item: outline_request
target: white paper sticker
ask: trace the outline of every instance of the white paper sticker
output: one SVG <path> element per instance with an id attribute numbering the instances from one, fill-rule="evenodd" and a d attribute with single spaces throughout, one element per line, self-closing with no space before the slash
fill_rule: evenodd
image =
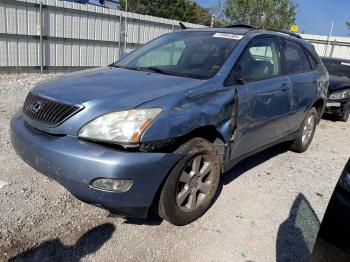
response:
<path id="1" fill-rule="evenodd" d="M 8 182 L 2 181 L 0 180 L 0 189 L 9 183 L 6 183 Z"/>
<path id="2" fill-rule="evenodd" d="M 215 33 L 213 36 L 213 37 L 222 38 L 237 40 L 239 40 L 244 36 L 242 35 L 237 34 L 225 33 Z"/>
<path id="3" fill-rule="evenodd" d="M 341 62 L 341 64 L 346 66 L 350 66 L 350 63 L 345 62 Z"/>

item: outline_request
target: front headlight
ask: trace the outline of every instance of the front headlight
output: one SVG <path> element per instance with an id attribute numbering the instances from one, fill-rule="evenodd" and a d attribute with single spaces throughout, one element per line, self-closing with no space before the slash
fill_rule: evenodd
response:
<path id="1" fill-rule="evenodd" d="M 147 109 L 139 109 L 122 111 L 110 113 L 101 116 L 90 122 L 81 128 L 79 132 L 79 137 L 87 139 L 110 142 L 121 143 L 139 142 L 140 138 L 142 134 L 150 125 L 154 119 L 162 110 L 161 108 L 149 108 Z"/>
<path id="2" fill-rule="evenodd" d="M 350 95 L 350 90 L 348 89 L 346 90 L 345 90 L 331 94 L 329 97 L 330 100 L 340 100 L 348 98 Z"/>

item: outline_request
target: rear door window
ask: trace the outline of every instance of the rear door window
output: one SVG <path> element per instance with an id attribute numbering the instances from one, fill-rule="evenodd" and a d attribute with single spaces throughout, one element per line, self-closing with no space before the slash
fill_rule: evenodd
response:
<path id="1" fill-rule="evenodd" d="M 285 73 L 289 75 L 303 72 L 312 71 L 311 66 L 307 56 L 302 47 L 297 43 L 290 41 L 286 40 L 282 40 L 282 53 L 284 57 L 284 67 L 286 72 Z"/>

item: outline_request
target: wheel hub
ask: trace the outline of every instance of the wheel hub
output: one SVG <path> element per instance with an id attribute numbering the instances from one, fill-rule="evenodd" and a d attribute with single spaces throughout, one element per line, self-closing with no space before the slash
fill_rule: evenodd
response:
<path id="1" fill-rule="evenodd" d="M 189 185 L 191 190 L 194 191 L 194 190 L 199 188 L 199 176 L 194 176 L 191 180 Z"/>

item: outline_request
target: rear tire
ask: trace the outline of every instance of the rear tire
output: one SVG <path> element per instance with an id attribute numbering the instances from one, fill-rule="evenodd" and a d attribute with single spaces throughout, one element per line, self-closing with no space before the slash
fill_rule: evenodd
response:
<path id="1" fill-rule="evenodd" d="M 318 116 L 317 111 L 314 107 L 309 110 L 298 132 L 297 138 L 294 140 L 292 145 L 291 146 L 291 151 L 293 151 L 299 153 L 305 152 L 307 150 L 311 143 L 315 132 Z"/>
<path id="2" fill-rule="evenodd" d="M 347 122 L 349 118 L 350 113 L 350 104 L 348 103 L 349 105 L 345 105 L 343 114 L 340 118 L 341 121 L 343 122 Z"/>
<path id="3" fill-rule="evenodd" d="M 159 216 L 171 223 L 180 226 L 188 224 L 194 221 L 203 215 L 209 208 L 213 200 L 219 184 L 221 172 L 219 158 L 216 150 L 213 144 L 208 141 L 201 138 L 193 138 L 178 148 L 175 153 L 185 155 L 174 167 L 170 173 L 162 189 L 160 196 L 158 210 Z"/>

